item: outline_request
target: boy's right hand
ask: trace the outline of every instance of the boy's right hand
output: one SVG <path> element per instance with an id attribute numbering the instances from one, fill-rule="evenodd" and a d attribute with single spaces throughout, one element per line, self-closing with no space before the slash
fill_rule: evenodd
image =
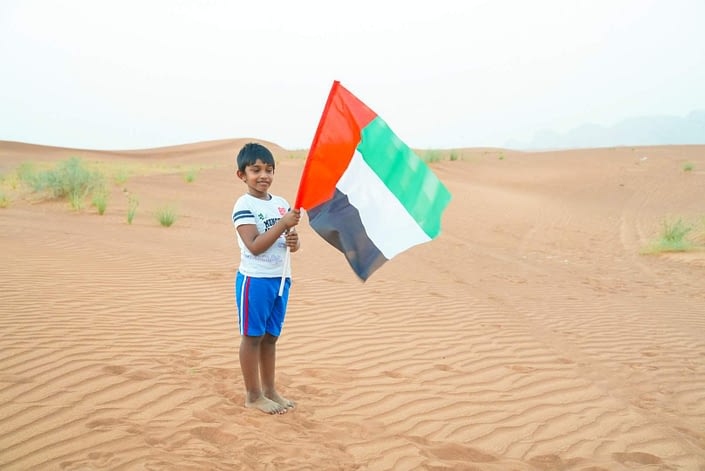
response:
<path id="1" fill-rule="evenodd" d="M 283 216 L 282 215 L 281 221 L 286 225 L 287 229 L 295 226 L 299 224 L 301 215 L 301 211 L 297 209 L 292 209 Z"/>

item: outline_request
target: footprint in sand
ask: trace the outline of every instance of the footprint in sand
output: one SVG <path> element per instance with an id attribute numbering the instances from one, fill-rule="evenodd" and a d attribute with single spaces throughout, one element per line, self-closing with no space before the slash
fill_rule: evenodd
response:
<path id="1" fill-rule="evenodd" d="M 662 459 L 654 455 L 648 453 L 642 452 L 626 452 L 624 453 L 613 453 L 613 458 L 617 461 L 623 464 L 634 463 L 644 465 L 654 465 L 662 463 Z"/>
<path id="2" fill-rule="evenodd" d="M 550 454 L 544 455 L 535 456 L 529 459 L 529 463 L 541 470 L 556 470 L 565 468 L 563 461 L 558 455 Z"/>
<path id="3" fill-rule="evenodd" d="M 115 418 L 106 418 L 104 419 L 97 419 L 86 423 L 86 427 L 92 430 L 97 431 L 107 431 L 113 429 L 117 425 L 123 424 L 123 420 Z"/>
<path id="4" fill-rule="evenodd" d="M 487 463 L 497 461 L 496 457 L 473 448 L 457 443 L 440 444 L 419 436 L 408 436 L 407 438 L 412 442 L 420 445 L 426 455 L 430 455 L 445 461 L 459 461 L 467 463 L 471 462 L 478 463 Z"/>
<path id="5" fill-rule="evenodd" d="M 436 457 L 442 460 L 447 460 L 480 463 L 489 463 L 497 460 L 497 458 L 489 454 L 480 451 L 473 448 L 458 444 L 448 444 L 446 445 L 442 445 L 429 447 L 426 451 Z"/>
<path id="6" fill-rule="evenodd" d="M 214 427 L 196 427 L 190 430 L 192 435 L 201 440 L 217 445 L 232 445 L 238 443 L 238 438 L 237 436 L 220 430 Z"/>
<path id="7" fill-rule="evenodd" d="M 192 412 L 193 417 L 203 422 L 210 423 L 220 423 L 219 417 L 210 412 L 206 410 L 197 410 Z"/>
<path id="8" fill-rule="evenodd" d="M 125 375 L 131 379 L 139 381 L 143 381 L 145 380 L 154 378 L 158 376 L 158 374 L 147 370 L 139 369 L 131 371 L 129 374 Z"/>
<path id="9" fill-rule="evenodd" d="M 392 378 L 402 378 L 404 375 L 402 373 L 395 371 L 389 370 L 388 370 L 381 372 L 385 375 Z"/>
<path id="10" fill-rule="evenodd" d="M 306 394 L 311 395 L 322 395 L 323 391 L 320 389 L 310 385 L 306 384 L 298 386 L 296 386 L 296 389 Z"/>
<path id="11" fill-rule="evenodd" d="M 109 365 L 102 368 L 102 372 L 113 375 L 121 375 L 127 371 L 127 368 L 123 366 L 115 365 Z"/>

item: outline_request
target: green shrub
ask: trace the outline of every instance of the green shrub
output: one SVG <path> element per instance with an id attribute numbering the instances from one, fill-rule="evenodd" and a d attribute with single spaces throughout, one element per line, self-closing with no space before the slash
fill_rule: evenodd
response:
<path id="1" fill-rule="evenodd" d="M 686 223 L 680 218 L 672 222 L 666 221 L 662 222 L 662 231 L 659 239 L 648 247 L 645 251 L 647 253 L 674 252 L 680 252 L 689 250 L 693 248 L 693 243 L 686 239 L 686 235 L 693 230 L 693 226 Z"/>
<path id="2" fill-rule="evenodd" d="M 155 212 L 156 217 L 160 224 L 165 227 L 170 227 L 175 221 L 177 216 L 175 211 L 172 207 L 167 205 L 160 208 Z"/>
<path id="3" fill-rule="evenodd" d="M 134 196 L 130 195 L 128 199 L 127 220 L 128 224 L 132 224 L 139 203 L 138 199 Z"/>
<path id="4" fill-rule="evenodd" d="M 0 191 L 0 208 L 7 208 L 9 205 L 9 199 L 5 193 Z"/>
<path id="5" fill-rule="evenodd" d="M 109 193 L 105 187 L 101 187 L 93 193 L 92 201 L 92 205 L 97 209 L 99 214 L 102 215 L 104 214 L 107 207 L 107 202 Z"/>
<path id="6" fill-rule="evenodd" d="M 18 183 L 20 183 L 20 179 L 17 175 L 13 173 L 14 174 L 8 174 L 0 176 L 0 186 L 4 188 L 8 188 L 12 190 L 17 190 Z"/>
<path id="7" fill-rule="evenodd" d="M 198 170 L 194 168 L 189 168 L 184 175 L 184 179 L 187 183 L 191 183 L 195 180 L 198 173 Z"/>
<path id="8" fill-rule="evenodd" d="M 686 172 L 690 172 L 694 170 L 694 164 L 688 162 L 683 165 L 683 171 Z"/>
<path id="9" fill-rule="evenodd" d="M 22 162 L 18 167 L 16 171 L 17 176 L 20 181 L 29 185 L 32 186 L 32 181 L 35 177 L 35 165 L 31 162 Z"/>
<path id="10" fill-rule="evenodd" d="M 440 152 L 436 150 L 431 149 L 426 151 L 423 157 L 423 160 L 428 163 L 432 163 L 437 162 L 441 160 L 441 156 Z"/>
<path id="11" fill-rule="evenodd" d="M 455 150 L 454 150 L 450 152 L 450 156 L 449 157 L 450 161 L 455 161 L 459 159 L 458 155 Z"/>
<path id="12" fill-rule="evenodd" d="M 18 176 L 36 192 L 45 192 L 52 198 L 66 198 L 73 209 L 82 209 L 85 198 L 102 185 L 103 177 L 99 171 L 90 171 L 80 158 L 73 157 L 65 161 L 59 162 L 54 169 L 36 173 L 31 165 L 18 169 Z"/>
<path id="13" fill-rule="evenodd" d="M 692 230 L 692 226 L 685 224 L 681 218 L 672 223 L 666 221 L 662 224 L 663 228 L 661 239 L 664 242 L 670 244 L 679 244 L 683 242 L 685 236 Z"/>
<path id="14" fill-rule="evenodd" d="M 114 172 L 113 179 L 116 185 L 123 185 L 127 180 L 129 176 L 129 173 L 125 168 L 121 167 Z"/>

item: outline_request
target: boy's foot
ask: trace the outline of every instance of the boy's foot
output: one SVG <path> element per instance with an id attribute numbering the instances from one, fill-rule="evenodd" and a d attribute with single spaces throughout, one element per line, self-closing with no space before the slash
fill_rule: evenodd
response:
<path id="1" fill-rule="evenodd" d="M 286 409 L 292 409 L 296 406 L 294 402 L 281 396 L 276 392 L 266 395 L 270 400 L 278 404 Z"/>
<path id="2" fill-rule="evenodd" d="M 258 409 L 266 413 L 271 414 L 281 414 L 287 412 L 287 408 L 280 404 L 261 395 L 258 399 L 252 402 L 246 401 L 245 403 L 245 407 Z"/>

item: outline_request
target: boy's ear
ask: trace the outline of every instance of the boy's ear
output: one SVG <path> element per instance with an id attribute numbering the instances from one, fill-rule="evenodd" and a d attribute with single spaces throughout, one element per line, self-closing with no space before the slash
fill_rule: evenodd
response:
<path id="1" fill-rule="evenodd" d="M 238 169 L 236 172 L 237 178 L 242 180 L 245 175 L 244 172 L 243 172 Z"/>

